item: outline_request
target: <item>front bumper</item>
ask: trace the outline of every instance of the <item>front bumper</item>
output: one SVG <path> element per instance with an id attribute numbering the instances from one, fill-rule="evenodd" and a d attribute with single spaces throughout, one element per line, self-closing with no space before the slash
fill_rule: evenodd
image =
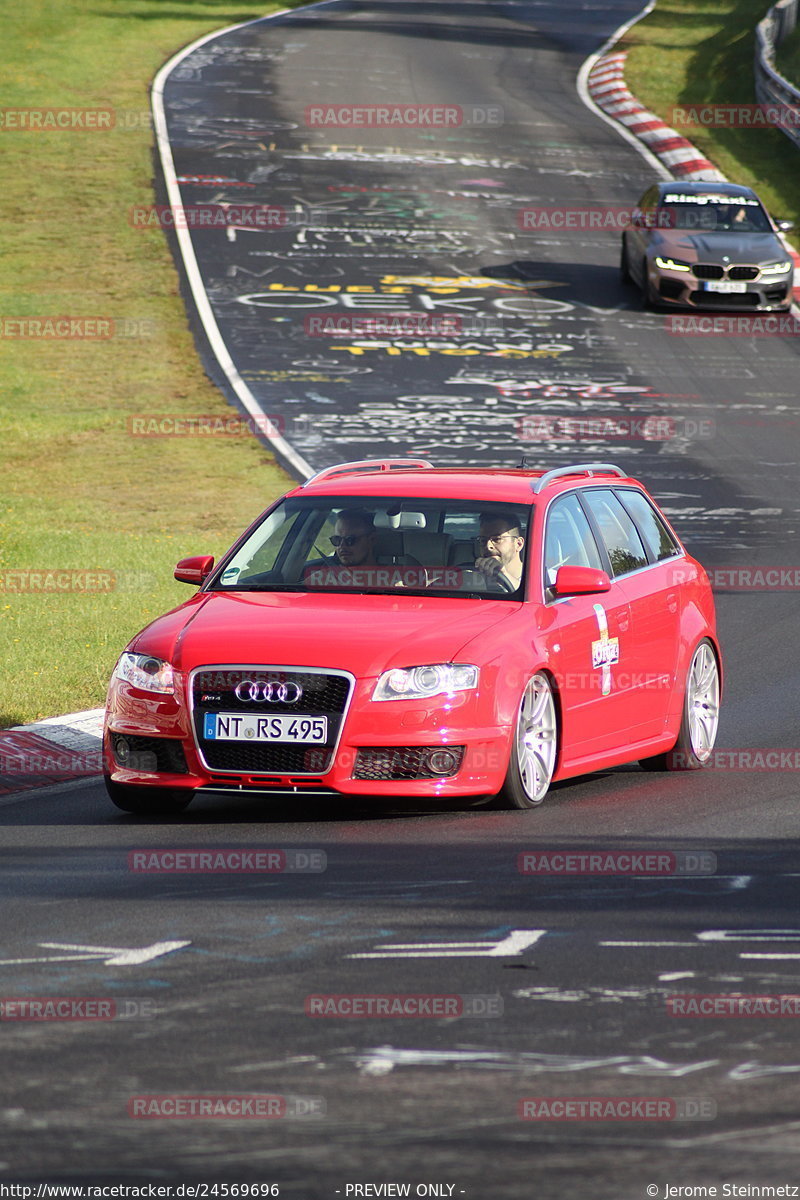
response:
<path id="1" fill-rule="evenodd" d="M 660 304 L 702 311 L 784 311 L 792 304 L 793 273 L 779 277 L 773 276 L 749 281 L 699 279 L 691 272 L 680 272 L 658 267 L 650 264 L 650 285 Z M 740 291 L 721 291 L 710 285 L 735 283 L 744 289 Z"/>
<path id="2" fill-rule="evenodd" d="M 458 693 L 425 701 L 371 702 L 374 681 L 357 680 L 330 768 L 317 773 L 214 770 L 204 762 L 187 705 L 175 696 L 151 696 L 115 679 L 109 693 L 104 734 L 104 757 L 107 775 L 113 782 L 135 787 L 197 790 L 239 794 L 337 794 L 359 796 L 457 797 L 495 794 L 502 787 L 509 762 L 511 729 L 496 722 L 490 689 Z M 453 749 L 454 774 L 435 775 L 429 771 L 429 751 Z M 408 777 L 410 763 L 412 774 L 416 762 L 426 777 Z M 385 761 L 385 774 L 402 777 L 379 778 Z"/>

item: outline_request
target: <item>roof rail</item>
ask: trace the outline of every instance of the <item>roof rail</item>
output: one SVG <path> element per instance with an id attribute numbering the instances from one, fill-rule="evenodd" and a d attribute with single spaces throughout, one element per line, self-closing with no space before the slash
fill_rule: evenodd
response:
<path id="1" fill-rule="evenodd" d="M 323 469 L 306 479 L 301 486 L 305 487 L 324 478 L 329 478 L 339 475 L 343 475 L 407 469 L 433 469 L 434 465 L 426 460 L 407 458 L 383 459 L 362 460 L 338 464 Z"/>
<path id="2" fill-rule="evenodd" d="M 623 478 L 627 477 L 627 473 L 618 466 L 607 463 L 586 463 L 553 469 L 548 471 L 532 482 L 531 486 L 534 493 L 538 494 L 549 484 L 558 478 L 580 474 L 592 476 L 596 474 L 613 474 Z"/>

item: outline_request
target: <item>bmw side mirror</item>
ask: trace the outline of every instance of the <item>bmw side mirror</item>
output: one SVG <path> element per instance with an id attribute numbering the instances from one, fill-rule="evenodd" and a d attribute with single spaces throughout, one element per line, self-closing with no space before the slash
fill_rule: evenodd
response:
<path id="1" fill-rule="evenodd" d="M 210 575 L 215 561 L 213 556 L 205 555 L 184 558 L 177 563 L 174 572 L 174 576 L 177 581 L 198 586 Z"/>
<path id="2" fill-rule="evenodd" d="M 795 228 L 795 224 L 792 220 L 786 219 L 776 219 L 776 225 L 781 232 L 787 232 Z"/>
<path id="3" fill-rule="evenodd" d="M 579 566 L 564 565 L 558 569 L 552 591 L 555 597 L 562 596 L 585 594 L 595 594 L 609 591 L 611 585 L 609 577 L 605 571 Z"/>

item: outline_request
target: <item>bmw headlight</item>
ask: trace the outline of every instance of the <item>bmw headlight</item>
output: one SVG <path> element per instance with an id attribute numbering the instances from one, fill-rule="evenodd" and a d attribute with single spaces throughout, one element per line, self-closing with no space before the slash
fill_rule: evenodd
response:
<path id="1" fill-rule="evenodd" d="M 114 672 L 114 677 L 124 681 L 141 690 L 172 695 L 174 689 L 173 668 L 169 662 L 148 655 L 124 652 L 117 663 Z"/>
<path id="2" fill-rule="evenodd" d="M 383 673 L 377 683 L 372 698 L 376 701 L 411 699 L 426 699 L 441 694 L 477 688 L 479 679 L 479 667 L 467 664 L 445 664 L 418 665 L 410 668 L 395 668 Z"/>
<path id="3" fill-rule="evenodd" d="M 763 273 L 767 273 L 784 274 L 793 269 L 793 263 L 788 260 L 784 260 L 764 265 L 760 268 Z"/>
<path id="4" fill-rule="evenodd" d="M 656 256 L 655 261 L 656 265 L 661 269 L 665 269 L 683 272 L 687 272 L 691 271 L 691 265 L 681 260 L 677 260 L 672 258 L 667 258 L 660 256 Z"/>

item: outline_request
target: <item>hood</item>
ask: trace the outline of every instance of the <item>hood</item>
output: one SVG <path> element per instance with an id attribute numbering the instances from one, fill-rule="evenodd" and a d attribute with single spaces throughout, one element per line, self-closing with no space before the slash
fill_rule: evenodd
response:
<path id="1" fill-rule="evenodd" d="M 730 264 L 758 264 L 790 258 L 789 254 L 776 235 L 770 232 L 754 233 L 733 233 L 726 231 L 712 232 L 706 231 L 693 233 L 685 230 L 660 231 L 651 244 L 658 253 L 671 255 L 689 262 L 700 262 L 724 265 L 723 260 L 726 256 Z"/>
<path id="2" fill-rule="evenodd" d="M 382 595 L 331 595 L 287 593 L 212 593 L 199 595 L 181 610 L 185 618 L 178 626 L 175 612 L 153 622 L 131 643 L 131 649 L 166 659 L 183 672 L 208 664 L 255 664 L 313 666 L 348 670 L 358 676 L 376 676 L 389 667 L 452 661 L 466 644 L 520 608 L 516 601 Z"/>

